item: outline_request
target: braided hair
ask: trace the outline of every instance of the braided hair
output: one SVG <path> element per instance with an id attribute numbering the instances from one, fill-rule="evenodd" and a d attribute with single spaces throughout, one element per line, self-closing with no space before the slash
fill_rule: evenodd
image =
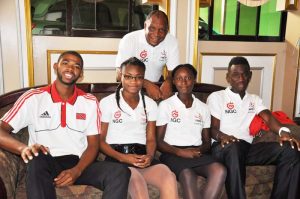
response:
<path id="1" fill-rule="evenodd" d="M 141 67 L 145 72 L 146 69 L 145 64 L 137 58 L 136 57 L 132 57 L 126 60 L 121 64 L 120 69 L 122 72 L 122 69 L 128 65 L 132 65 Z M 117 87 L 115 94 L 117 105 L 120 110 L 125 113 L 120 106 L 120 89 L 122 88 L 122 84 L 120 81 L 120 83 Z M 143 88 L 141 91 L 142 100 L 144 111 L 146 118 L 146 124 L 148 120 L 147 115 L 145 99 L 145 94 Z"/>

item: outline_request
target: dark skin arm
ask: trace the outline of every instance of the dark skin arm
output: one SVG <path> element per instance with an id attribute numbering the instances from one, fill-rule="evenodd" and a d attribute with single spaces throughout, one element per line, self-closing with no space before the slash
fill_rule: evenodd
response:
<path id="1" fill-rule="evenodd" d="M 166 99 L 170 97 L 172 94 L 172 71 L 168 71 L 166 79 L 162 84 L 160 88 L 160 90 L 162 94 L 162 99 Z"/>
<path id="2" fill-rule="evenodd" d="M 152 129 L 153 124 L 149 126 L 149 123 L 152 123 L 148 121 L 147 130 L 147 154 L 145 155 L 131 154 L 124 154 L 117 151 L 112 148 L 106 141 L 107 132 L 109 123 L 103 122 L 101 124 L 100 145 L 100 150 L 107 155 L 121 162 L 136 166 L 136 167 L 143 168 L 149 166 L 152 160 L 154 154 L 155 148 L 155 140 L 154 138 L 154 143 L 153 145 L 153 140 L 148 140 L 148 131 Z M 154 133 L 150 132 L 149 137 Z M 155 127 L 155 122 L 154 125 Z"/>
<path id="3" fill-rule="evenodd" d="M 229 144 L 233 142 L 240 141 L 237 138 L 231 135 L 228 135 L 220 131 L 220 120 L 216 118 L 213 116 L 211 116 L 211 137 L 217 141 L 220 142 L 222 147 L 223 147 L 227 144 Z"/>
<path id="4" fill-rule="evenodd" d="M 259 113 L 259 114 L 262 119 L 263 117 L 263 119 L 270 128 L 273 133 L 278 134 L 280 128 L 284 126 L 272 115 L 272 113 L 268 110 L 264 110 Z M 282 131 L 281 134 L 281 136 L 279 138 L 279 142 L 282 147 L 284 141 L 289 141 L 291 146 L 293 149 L 296 144 L 298 151 L 300 151 L 300 141 L 293 137 L 290 133 Z"/>
<path id="5" fill-rule="evenodd" d="M 99 135 L 94 135 L 90 136 L 87 136 L 87 140 L 88 144 L 87 148 L 82 155 L 77 165 L 70 169 L 65 170 L 60 173 L 54 180 L 55 185 L 58 187 L 72 185 L 81 174 L 84 169 L 94 161 L 98 154 L 99 150 Z"/>
<path id="6" fill-rule="evenodd" d="M 44 146 L 43 145 L 35 144 L 31 146 L 27 146 L 27 145 L 17 140 L 11 136 L 11 132 L 13 131 L 13 128 L 8 124 L 4 122 L 0 121 L 0 147 L 18 155 L 21 155 L 21 157 L 26 164 L 29 160 L 33 159 L 34 156 L 37 156 L 39 151 L 43 152 L 45 154 L 49 153 L 48 149 Z"/>
<path id="7" fill-rule="evenodd" d="M 136 165 L 137 166 L 141 168 L 145 168 L 149 166 L 150 166 L 151 163 L 155 154 L 156 148 L 156 137 L 155 133 L 156 123 L 155 121 L 148 121 L 147 127 L 146 130 L 146 148 L 147 154 L 142 156 L 142 160 L 144 160 Z"/>

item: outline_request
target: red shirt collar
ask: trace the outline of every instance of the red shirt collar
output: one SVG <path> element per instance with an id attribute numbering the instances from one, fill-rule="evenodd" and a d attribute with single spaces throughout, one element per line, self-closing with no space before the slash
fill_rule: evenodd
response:
<path id="1" fill-rule="evenodd" d="M 58 93 L 58 92 L 55 85 L 56 85 L 56 81 L 54 81 L 54 82 L 51 86 L 51 88 L 50 93 L 54 103 L 62 102 L 66 102 L 72 105 L 74 105 L 75 102 L 78 96 L 78 89 L 75 84 L 74 91 L 74 92 L 72 96 L 66 101 L 63 100 Z"/>

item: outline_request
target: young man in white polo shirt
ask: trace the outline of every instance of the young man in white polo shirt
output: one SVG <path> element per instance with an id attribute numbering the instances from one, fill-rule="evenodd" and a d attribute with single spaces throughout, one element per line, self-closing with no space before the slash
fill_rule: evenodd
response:
<path id="1" fill-rule="evenodd" d="M 127 198 L 127 191 L 130 174 L 129 170 L 117 164 L 105 162 L 94 162 L 99 150 L 100 114 L 97 98 L 92 95 L 85 93 L 76 87 L 76 82 L 83 74 L 83 61 L 81 55 L 74 51 L 66 51 L 59 56 L 58 63 L 53 65 L 57 76 L 56 81 L 51 85 L 44 87 L 30 90 L 21 96 L 12 108 L 1 118 L 0 131 L 0 147 L 20 155 L 27 165 L 26 188 L 28 199 L 51 199 L 56 198 L 55 187 L 61 187 L 74 184 L 80 184 L 91 185 L 104 191 L 103 198 L 110 199 L 114 199 Z M 16 133 L 27 125 L 29 133 L 29 144 L 27 145 L 18 141 L 11 136 L 10 133 Z"/>
<path id="2" fill-rule="evenodd" d="M 120 67 L 121 63 L 131 57 L 138 57 L 146 66 L 145 78 L 144 83 L 144 88 L 146 89 L 148 96 L 155 100 L 161 99 L 165 99 L 172 95 L 172 89 L 171 72 L 179 63 L 179 52 L 178 43 L 175 37 L 168 33 L 169 28 L 167 15 L 163 12 L 158 10 L 154 10 L 148 15 L 144 24 L 144 29 L 129 33 L 122 38 L 119 45 L 118 54 L 116 59 L 117 75 L 117 80 L 120 81 L 121 74 L 120 71 Z M 153 82 L 158 82 L 162 74 L 162 70 L 165 65 L 167 66 L 168 72 L 166 79 L 163 83 L 160 88 Z"/>
<path id="3" fill-rule="evenodd" d="M 246 165 L 277 165 L 276 169 L 271 199 L 280 199 L 284 198 L 293 199 L 300 198 L 299 191 L 300 159 L 299 148 L 299 142 L 289 133 L 289 129 L 283 126 L 273 117 L 271 113 L 263 104 L 261 98 L 256 95 L 247 93 L 246 90 L 251 79 L 252 73 L 248 61 L 243 57 L 234 57 L 229 64 L 226 78 L 230 86 L 224 90 L 215 92 L 210 95 L 207 100 L 211 113 L 211 136 L 215 141 L 212 147 L 212 154 L 227 167 L 226 189 L 229 198 L 235 198 L 242 199 L 246 198 L 244 184 L 245 186 Z M 255 115 L 261 116 L 273 132 L 279 135 L 279 142 L 263 142 L 251 144 L 253 138 L 249 133 L 249 127 L 251 122 Z"/>

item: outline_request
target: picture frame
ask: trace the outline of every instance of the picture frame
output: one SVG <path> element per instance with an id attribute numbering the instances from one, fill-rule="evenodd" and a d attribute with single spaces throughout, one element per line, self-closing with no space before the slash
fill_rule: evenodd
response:
<path id="1" fill-rule="evenodd" d="M 203 7 L 210 7 L 211 5 L 211 0 L 200 0 L 200 5 L 201 9 Z"/>
<path id="2" fill-rule="evenodd" d="M 93 51 L 79 50 L 75 50 L 82 56 L 84 63 L 84 71 L 89 70 L 97 71 L 102 70 L 115 70 L 115 64 L 117 53 L 117 51 Z M 54 73 L 53 67 L 54 63 L 56 63 L 61 53 L 66 51 L 68 50 L 47 50 L 47 74 L 48 82 L 49 84 L 53 82 L 56 78 L 55 71 Z"/>
<path id="3" fill-rule="evenodd" d="M 298 8 L 298 0 L 277 0 L 276 9 L 276 11 L 282 11 L 297 10 Z"/>
<path id="4" fill-rule="evenodd" d="M 297 10 L 298 8 L 298 0 L 286 0 L 286 10 Z"/>

